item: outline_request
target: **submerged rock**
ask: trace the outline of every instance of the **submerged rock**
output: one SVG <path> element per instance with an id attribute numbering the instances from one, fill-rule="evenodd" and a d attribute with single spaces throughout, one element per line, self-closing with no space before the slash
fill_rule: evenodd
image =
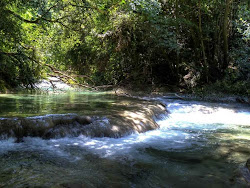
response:
<path id="1" fill-rule="evenodd" d="M 236 170 L 233 176 L 230 180 L 232 183 L 238 182 L 241 183 L 247 183 L 248 186 L 250 186 L 250 158 L 249 158 L 244 166 L 243 166 Z"/>
<path id="2" fill-rule="evenodd" d="M 64 184 L 60 184 L 59 187 L 60 188 L 84 188 L 87 186 L 82 183 L 62 183 Z"/>
<path id="3" fill-rule="evenodd" d="M 241 169 L 241 175 L 248 184 L 250 185 L 250 159 L 248 159 L 244 167 L 242 168 Z"/>
<path id="4" fill-rule="evenodd" d="M 246 167 L 250 172 L 250 158 L 249 158 L 246 163 Z"/>
<path id="5" fill-rule="evenodd" d="M 250 185 L 250 158 L 249 158 L 246 163 L 244 168 L 242 170 L 242 175 L 247 183 Z"/>

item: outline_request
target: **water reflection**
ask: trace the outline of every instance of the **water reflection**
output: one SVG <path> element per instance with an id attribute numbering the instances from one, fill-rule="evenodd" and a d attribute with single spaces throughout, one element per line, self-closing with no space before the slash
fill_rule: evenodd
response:
<path id="1" fill-rule="evenodd" d="M 115 111 L 117 105 L 123 101 L 121 100 L 127 101 L 125 100 L 132 101 L 125 98 L 118 97 L 110 94 L 105 93 L 83 92 L 70 92 L 66 93 L 54 94 L 56 93 L 48 94 L 41 93 L 31 94 L 0 94 L 0 117 L 6 117 L 23 116 L 21 117 L 32 116 L 50 114 L 71 113 L 75 113 L 84 114 L 88 115 L 101 113 L 107 109 L 113 110 L 112 109 L 113 106 Z"/>

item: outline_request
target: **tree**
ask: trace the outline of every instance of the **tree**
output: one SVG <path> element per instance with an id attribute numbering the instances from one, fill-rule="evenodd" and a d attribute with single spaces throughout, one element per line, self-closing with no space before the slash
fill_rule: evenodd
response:
<path id="1" fill-rule="evenodd" d="M 245 2 L 238 2 L 231 0 L 220 1 L 194 0 L 190 1 L 178 0 L 161 1 L 153 0 L 107 0 L 103 1 L 97 0 L 65 0 L 61 1 L 51 0 L 35 1 L 8 0 L 1 3 L 1 16 L 5 19 L 6 23 L 1 22 L 0 33 L 1 79 L 7 85 L 15 86 L 22 85 L 31 87 L 37 79 L 46 74 L 51 75 L 50 70 L 55 75 L 68 75 L 67 78 L 72 78 L 82 84 L 96 85 L 109 84 L 123 84 L 176 85 L 190 88 L 216 82 L 222 79 L 232 71 L 232 67 L 236 66 L 240 70 L 238 74 L 248 76 L 247 55 L 242 56 L 238 54 L 248 54 L 249 20 L 245 14 L 249 5 Z M 245 79 L 237 75 L 237 79 Z M 239 44 L 245 47 L 239 48 Z"/>

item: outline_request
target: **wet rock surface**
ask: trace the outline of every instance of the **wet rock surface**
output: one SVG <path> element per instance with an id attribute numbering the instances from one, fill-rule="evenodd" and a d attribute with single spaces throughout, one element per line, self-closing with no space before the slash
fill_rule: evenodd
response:
<path id="1" fill-rule="evenodd" d="M 249 171 L 250 169 L 250 158 L 249 158 L 246 163 L 246 167 Z"/>
<path id="2" fill-rule="evenodd" d="M 72 129 L 70 128 L 79 128 L 91 123 L 92 119 L 88 116 L 79 116 L 75 114 L 69 114 L 61 115 L 55 114 L 57 115 L 51 115 L 41 116 L 22 118 L 1 118 L 0 121 L 0 138 L 2 139 L 6 139 L 10 137 L 15 137 L 17 142 L 21 142 L 23 137 L 31 136 L 32 137 L 38 137 L 47 138 L 59 136 L 62 136 L 68 132 L 65 130 L 68 130 Z M 55 132 L 59 132 L 59 134 L 54 134 Z M 63 133 L 63 129 L 64 130 L 66 131 Z M 74 131 L 73 129 L 71 130 Z"/>
<path id="3" fill-rule="evenodd" d="M 16 138 L 16 142 L 22 142 L 23 137 L 41 137 L 46 139 L 66 137 L 67 136 L 72 137 L 82 135 L 93 137 L 110 137 L 117 138 L 128 135 L 132 133 L 140 133 L 156 129 L 160 126 L 155 122 L 155 119 L 167 114 L 166 109 L 162 104 L 150 101 L 144 101 L 143 103 L 133 104 L 126 104 L 131 105 L 130 107 L 120 111 L 114 109 L 111 114 L 109 111 L 106 115 L 98 117 L 96 116 L 83 116 L 75 114 L 54 114 L 42 116 L 28 117 L 24 118 L 20 117 L 16 118 L 0 118 L 0 139 L 6 139 L 10 137 Z"/>
<path id="4" fill-rule="evenodd" d="M 243 176 L 246 181 L 246 183 L 247 181 L 250 187 L 250 157 L 247 161 L 245 166 L 242 170 L 242 174 Z"/>
<path id="5" fill-rule="evenodd" d="M 236 182 L 241 183 L 247 183 L 248 186 L 250 186 L 250 158 L 249 158 L 244 166 L 242 166 L 238 169 L 235 171 L 233 176 L 230 180 L 234 185 Z"/>

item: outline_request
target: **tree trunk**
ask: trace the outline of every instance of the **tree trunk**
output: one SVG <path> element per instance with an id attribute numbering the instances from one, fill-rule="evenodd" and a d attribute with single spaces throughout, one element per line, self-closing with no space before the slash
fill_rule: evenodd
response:
<path id="1" fill-rule="evenodd" d="M 206 55 L 204 43 L 203 38 L 202 30 L 201 15 L 201 0 L 199 0 L 199 27 L 200 39 L 202 51 L 204 71 L 204 77 L 206 81 L 207 83 L 208 81 L 208 65 Z"/>
<path id="2" fill-rule="evenodd" d="M 178 77 L 179 75 L 179 69 L 180 53 L 178 44 L 179 28 L 178 18 L 179 16 L 179 0 L 176 0 L 175 3 L 175 9 L 176 13 L 175 11 L 176 26 L 176 42 L 177 46 L 176 55 L 176 68 L 175 66 L 177 73 Z"/>
<path id="3" fill-rule="evenodd" d="M 225 0 L 225 9 L 224 13 L 223 28 L 223 42 L 224 40 L 223 47 L 223 51 L 224 55 L 222 67 L 222 71 L 224 71 L 227 67 L 229 62 L 228 49 L 229 48 L 228 45 L 229 28 L 229 20 L 230 8 L 231 0 Z"/>

